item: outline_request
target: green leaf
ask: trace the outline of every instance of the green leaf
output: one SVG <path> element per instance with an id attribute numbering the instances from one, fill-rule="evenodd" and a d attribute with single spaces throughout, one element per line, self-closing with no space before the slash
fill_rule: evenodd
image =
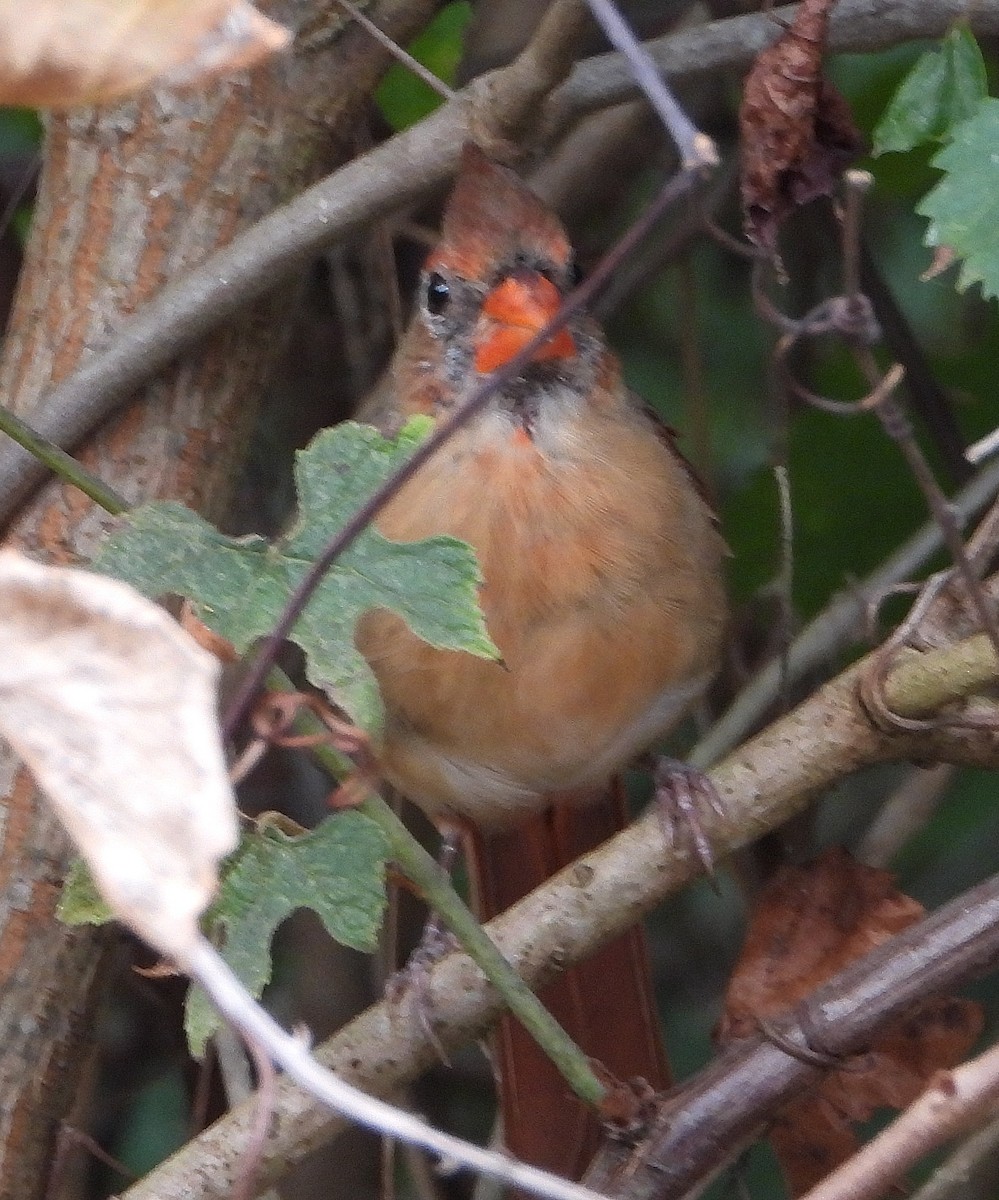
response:
<path id="1" fill-rule="evenodd" d="M 984 297 L 999 296 L 999 99 L 985 98 L 974 115 L 955 129 L 950 143 L 933 158 L 932 166 L 945 171 L 945 177 L 917 204 L 917 211 L 931 220 L 925 238 L 927 246 L 948 246 L 962 260 L 957 287 L 961 292 L 974 283 L 980 283 Z"/>
<path id="2" fill-rule="evenodd" d="M 452 85 L 461 55 L 464 32 L 472 16 L 472 5 L 463 0 L 445 6 L 426 28 L 408 47 L 409 52 L 446 84 Z M 375 93 L 375 101 L 393 129 L 398 131 L 416 123 L 442 104 L 442 97 L 400 62 L 389 68 Z"/>
<path id="3" fill-rule="evenodd" d="M 179 503 L 157 503 L 136 508 L 107 543 L 96 566 L 153 596 L 173 591 L 189 598 L 203 622 L 242 651 L 272 628 L 292 592 L 330 538 L 382 482 L 408 458 L 429 430 L 427 418 L 415 418 L 391 441 L 370 427 L 350 422 L 322 432 L 297 456 L 296 477 L 300 511 L 297 524 L 286 538 L 272 544 L 259 537 L 228 538 Z M 436 647 L 465 651 L 484 657 L 498 657 L 478 606 L 477 591 L 481 578 L 473 551 L 464 543 L 444 535 L 413 543 L 393 543 L 370 527 L 350 546 L 329 571 L 290 635 L 306 652 L 308 678 L 348 712 L 361 728 L 374 729 L 380 725 L 381 707 L 374 676 L 352 642 L 356 620 L 366 610 L 382 606 L 400 614 L 415 634 Z"/>
<path id="4" fill-rule="evenodd" d="M 939 45 L 921 56 L 901 84 L 873 132 L 874 154 L 906 150 L 927 142 L 949 140 L 955 127 L 973 115 L 980 102 L 988 95 L 988 85 L 985 63 L 975 38 L 966 25 L 957 24 Z"/>
<path id="5" fill-rule="evenodd" d="M 114 915 L 102 898 L 83 859 L 74 859 L 70 865 L 56 910 L 58 919 L 70 926 L 89 924 L 98 925 L 114 920 Z"/>
<path id="6" fill-rule="evenodd" d="M 270 944 L 277 926 L 299 907 L 315 910 L 331 936 L 344 945 L 366 952 L 374 951 L 385 905 L 384 875 L 389 846 L 375 822 L 357 812 L 347 811 L 328 817 L 316 830 L 293 838 L 266 823 L 246 835 L 222 873 L 219 896 L 204 920 L 209 937 L 218 944 L 222 956 L 253 995 L 259 998 L 271 974 Z M 201 1058 L 207 1040 L 219 1025 L 217 1014 L 200 989 L 191 988 L 184 1022 L 192 1054 Z"/>

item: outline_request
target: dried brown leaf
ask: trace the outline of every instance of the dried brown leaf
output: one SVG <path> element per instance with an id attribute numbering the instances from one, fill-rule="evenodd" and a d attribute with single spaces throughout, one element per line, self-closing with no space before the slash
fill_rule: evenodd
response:
<path id="1" fill-rule="evenodd" d="M 844 98 L 822 75 L 829 12 L 835 0 L 803 0 L 792 23 L 775 43 L 759 54 L 746 79 L 740 113 L 741 146 L 741 185 L 746 237 L 774 255 L 779 226 L 791 211 L 813 199 L 831 193 L 842 170 L 862 152 L 864 143 Z"/>
<path id="2" fill-rule="evenodd" d="M 218 861 L 235 847 L 238 835 L 237 817 L 221 747 L 215 711 L 218 663 L 190 639 L 163 610 L 122 583 L 72 568 L 44 566 L 12 552 L 2 552 L 0 566 L 0 731 L 33 772 L 76 844 L 110 909 L 155 948 L 181 962 L 197 936 L 197 920 L 215 892 Z"/>
<path id="3" fill-rule="evenodd" d="M 248 67 L 289 44 L 289 32 L 263 16 L 246 0 L 32 0 L 0 0 L 0 103 L 57 108 L 106 102 L 139 89 L 159 78 L 178 84 Z"/>
<path id="4" fill-rule="evenodd" d="M 832 848 L 810 865 L 781 871 L 761 897 L 729 986 L 719 1037 L 723 1042 L 755 1032 L 760 1021 L 785 1012 L 816 987 L 923 916 L 923 906 L 896 890 L 891 873 L 857 864 L 843 849 Z M 858 1149 L 851 1124 L 868 1120 L 878 1108 L 901 1108 L 911 1103 L 938 1069 L 952 1067 L 964 1057 L 982 1028 L 980 1007 L 966 1000 L 942 997 L 929 1000 L 878 1036 L 866 1053 L 827 1075 L 815 1092 L 786 1106 L 774 1121 L 770 1135 L 793 1195 L 801 1195 Z"/>

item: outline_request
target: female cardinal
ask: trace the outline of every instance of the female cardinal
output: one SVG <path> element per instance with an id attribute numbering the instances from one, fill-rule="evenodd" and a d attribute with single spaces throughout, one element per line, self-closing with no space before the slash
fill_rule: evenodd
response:
<path id="1" fill-rule="evenodd" d="M 470 542 L 484 577 L 479 598 L 500 662 L 434 648 L 416 638 L 399 617 L 384 610 L 367 614 L 358 627 L 358 644 L 378 679 L 387 712 L 382 765 L 387 779 L 441 825 L 472 830 L 473 867 L 483 919 L 505 906 L 621 824 L 620 802 L 608 785 L 615 773 L 679 719 L 710 681 L 719 655 L 726 615 L 722 583 L 723 542 L 688 468 L 666 433 L 631 397 L 598 325 L 582 313 L 545 341 L 525 368 L 413 478 L 377 520 L 382 534 L 404 542 L 442 533 Z M 469 145 L 443 221 L 441 242 L 425 263 L 414 317 L 393 366 L 394 417 L 446 414 L 521 349 L 556 313 L 573 277 L 572 248 L 559 221 L 515 175 Z M 621 1078 L 641 1074 L 657 1085 L 666 1083 L 640 933 L 619 941 L 545 998 L 586 1048 Z M 567 1174 L 578 1172 L 592 1136 L 551 1068 L 510 1024 L 500 1037 L 512 1060 L 499 1067 L 504 1097 L 521 1115 L 504 1112 L 505 1140 L 516 1154 Z M 550 1111 L 525 1111 L 523 1088 Z"/>

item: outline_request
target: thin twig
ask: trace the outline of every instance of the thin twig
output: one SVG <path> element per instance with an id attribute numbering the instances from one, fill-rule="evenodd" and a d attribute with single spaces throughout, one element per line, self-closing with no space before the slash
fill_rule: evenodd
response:
<path id="1" fill-rule="evenodd" d="M 780 687 L 781 707 L 789 707 L 791 691 L 789 658 L 794 610 L 793 594 L 794 574 L 794 531 L 789 472 L 785 464 L 778 464 L 772 469 L 778 493 L 780 530 L 780 565 L 776 581 L 776 589 L 779 617 L 778 644 L 782 647 L 779 658 L 780 670 Z"/>
<path id="2" fill-rule="evenodd" d="M 712 780 L 726 804 L 727 816 L 705 813 L 705 829 L 718 859 L 751 842 L 804 808 L 811 796 L 852 771 L 874 763 L 920 756 L 982 765 L 999 763 L 999 735 L 941 730 L 915 737 L 877 732 L 856 705 L 856 682 L 862 663 L 843 674 L 712 771 Z M 585 858 L 585 888 L 578 864 L 565 870 L 486 927 L 488 934 L 514 968 L 536 987 L 551 979 L 555 968 L 578 962 L 696 876 L 700 867 L 684 849 L 668 854 L 661 840 L 659 814 L 654 811 Z M 394 1095 L 436 1059 L 419 1023 L 395 1020 L 384 1003 L 366 1011 L 317 1051 L 320 1058 L 343 1077 L 384 1095 Z M 127 1192 L 123 1200 L 225 1200 L 233 1167 L 253 1112 L 246 1107 L 223 1118 Z M 495 993 L 463 954 L 454 954 L 434 966 L 427 983 L 428 1001 L 439 1015 L 434 1029 L 448 1048 L 480 1033 L 501 1007 Z M 306 1149 L 328 1140 L 345 1125 L 294 1086 L 279 1084 L 278 1119 L 266 1149 L 265 1178 L 273 1182 Z M 889 692 L 894 709 L 901 709 L 910 683 L 919 676 L 935 682 L 941 703 L 951 700 L 958 678 L 938 669 L 953 651 L 918 654 L 916 662 L 901 661 L 892 673 Z M 967 895 L 953 902 L 954 931 L 966 946 L 979 946 L 971 925 L 986 937 L 999 935 L 997 911 L 983 912 Z M 734 1079 L 723 1100 L 726 1119 L 768 1080 L 767 1067 L 782 1070 L 783 1056 L 771 1046 L 762 1072 Z M 890 999 L 908 974 L 921 995 L 926 994 L 925 959 L 910 954 L 897 960 L 900 978 L 890 978 L 879 994 Z M 947 951 L 938 975 L 940 986 L 954 987 L 956 963 Z M 843 1008 L 858 1017 L 857 1034 L 872 1010 L 866 999 Z M 972 954 L 962 960 L 968 972 L 985 962 Z M 981 634 L 973 642 L 987 655 L 989 642 Z M 840 1019 L 837 1009 L 829 1011 L 834 1028 Z"/>
<path id="3" fill-rule="evenodd" d="M 860 406 L 872 409 L 877 415 L 886 433 L 898 446 L 926 500 L 934 519 L 941 528 L 946 546 L 959 572 L 982 627 L 990 638 L 999 658 L 999 619 L 985 592 L 971 562 L 953 512 L 916 440 L 912 427 L 902 407 L 893 396 L 894 386 L 889 384 L 889 376 L 882 377 L 875 358 L 868 345 L 854 342 L 854 355 L 873 392 Z M 860 300 L 861 211 L 863 200 L 874 179 L 868 172 L 852 170 L 845 173 L 844 180 L 846 187 L 843 228 L 844 282 L 848 304 Z"/>
<path id="4" fill-rule="evenodd" d="M 978 464 L 999 451 L 999 426 L 989 434 L 980 439 L 965 450 L 965 457 L 969 463 Z"/>
<path id="5" fill-rule="evenodd" d="M 878 815 L 868 828 L 854 853 L 859 861 L 871 866 L 887 868 L 910 840 L 926 826 L 941 803 L 954 777 L 956 769 L 951 764 L 941 764 L 928 768 L 914 767 L 893 794 L 886 799 Z"/>
<path id="6" fill-rule="evenodd" d="M 353 20 L 405 67 L 445 100 L 454 99 L 455 93 L 448 85 L 385 33 L 350 0 L 333 0 L 336 4 L 350 15 Z"/>
<path id="7" fill-rule="evenodd" d="M 65 449 L 72 448 L 110 416 L 150 377 L 170 364 L 186 348 L 299 269 L 327 245 L 369 223 L 419 200 L 454 171 L 462 142 L 481 129 L 488 136 L 490 107 L 498 100 L 505 121 L 532 114 L 555 132 L 588 112 L 636 97 L 637 87 L 624 56 L 615 53 L 586 60 L 547 100 L 525 90 L 519 108 L 511 100 L 510 89 L 524 89 L 525 73 L 506 68 L 475 80 L 434 114 L 337 171 L 261 221 L 162 290 L 129 319 L 106 349 L 94 354 L 51 391 L 37 420 L 37 433 Z M 999 0 L 980 0 L 969 13 L 964 0 L 839 0 L 830 17 L 829 51 L 873 51 L 908 40 L 942 36 L 957 19 L 966 18 L 977 34 L 999 33 Z M 646 44 L 662 74 L 675 82 L 747 65 L 773 37 L 773 19 L 753 13 L 685 30 Z M 35 460 L 10 446 L 0 448 L 0 526 L 45 476 Z M 773 15 L 788 20 L 795 10 L 786 6 Z"/>
<path id="8" fill-rule="evenodd" d="M 55 476 L 76 487 L 107 512 L 113 515 L 119 515 L 128 509 L 129 505 L 121 495 L 88 470 L 75 458 L 50 441 L 43 437 L 31 426 L 6 407 L 0 406 L 0 430 L 29 452 L 40 463 L 47 467 Z"/>
<path id="9" fill-rule="evenodd" d="M 637 83 L 662 121 L 678 150 L 683 170 L 695 170 L 719 165 L 719 157 L 712 139 L 697 129 L 662 78 L 653 60 L 634 34 L 612 0 L 587 0 L 593 14 L 611 43 L 623 54 Z"/>
<path id="10" fill-rule="evenodd" d="M 787 653 L 788 674 L 792 683 L 817 669 L 828 666 L 838 653 L 862 639 L 864 608 L 869 601 L 879 597 L 896 584 L 917 575 L 943 546 L 942 531 L 934 521 L 922 527 L 860 584 L 834 597 L 824 610 L 794 640 Z M 781 673 L 779 663 L 775 661 L 762 668 L 735 699 L 729 708 L 701 740 L 689 757 L 689 761 L 702 768 L 709 766 L 729 751 L 761 721 L 779 697 Z M 999 463 L 993 463 L 948 501 L 955 517 L 962 527 L 999 495 Z"/>
<path id="11" fill-rule="evenodd" d="M 911 425 L 898 403 L 887 392 L 875 397 L 872 405 L 886 432 L 900 449 L 912 474 L 923 493 L 934 519 L 941 528 L 944 541 L 967 590 L 969 600 L 999 656 L 999 620 L 969 559 L 955 516 L 914 436 Z M 880 374 L 873 356 L 868 349 L 857 350 L 858 360 L 868 379 L 877 386 Z"/>
<path id="12" fill-rule="evenodd" d="M 273 1063 L 267 1052 L 265 1045 L 249 1034 L 244 1034 L 245 1046 L 253 1060 L 257 1075 L 257 1088 L 255 1098 L 256 1112 L 249 1136 L 243 1148 L 243 1162 L 238 1176 L 233 1186 L 231 1200 L 252 1200 L 257 1193 L 255 1186 L 260 1169 L 264 1147 L 275 1110 L 276 1094 L 276 1075 Z M 272 1193 L 273 1200 L 279 1200 L 276 1194 Z"/>
<path id="13" fill-rule="evenodd" d="M 136 1178 L 135 1173 L 105 1150 L 93 1136 L 73 1125 L 64 1122 L 60 1126 L 56 1136 L 56 1145 L 45 1193 L 45 1200 L 58 1200 L 65 1183 L 71 1150 L 81 1148 L 88 1154 L 125 1180 L 132 1180 Z"/>
<path id="14" fill-rule="evenodd" d="M 846 297 L 857 299 L 862 295 L 860 266 L 861 258 L 862 200 L 874 185 L 874 178 L 870 172 L 857 169 L 850 169 L 844 173 L 845 201 L 842 217 L 842 237 L 843 289 Z"/>
<path id="15" fill-rule="evenodd" d="M 685 256 L 710 225 L 711 215 L 726 199 L 736 176 L 735 165 L 731 163 L 718 173 L 695 205 L 688 206 L 650 239 L 647 249 L 624 264 L 594 305 L 593 314 L 604 324 L 621 306 L 627 297 L 656 277 L 668 266 Z"/>
<path id="16" fill-rule="evenodd" d="M 908 1170 L 934 1149 L 960 1134 L 978 1128 L 995 1113 L 999 1100 L 999 1046 L 994 1046 L 988 1051 L 952 1070 L 938 1072 L 922 1095 L 889 1126 L 804 1196 L 803 1200 L 879 1200 L 902 1182 Z"/>
<path id="17" fill-rule="evenodd" d="M 886 282 L 868 245 L 862 240 L 859 251 L 860 285 L 869 301 L 882 332 L 882 339 L 894 359 L 903 365 L 906 375 L 905 385 L 913 411 L 929 432 L 940 454 L 942 466 L 953 484 L 962 485 L 973 475 L 972 462 L 964 453 L 965 440 L 956 418 L 953 404 L 947 390 L 937 378 L 908 318 L 897 301 L 892 289 Z M 817 208 L 821 217 L 833 226 L 835 217 L 827 205 Z"/>
<path id="18" fill-rule="evenodd" d="M 191 949 L 182 967 L 203 987 L 219 1010 L 247 1037 L 264 1046 L 271 1059 L 282 1068 L 291 1079 L 321 1103 L 369 1128 L 421 1147 L 462 1167 L 483 1173 L 548 1200 L 600 1200 L 594 1192 L 495 1152 L 488 1151 L 435 1129 L 417 1117 L 348 1085 L 319 1063 L 300 1039 L 288 1033 L 252 998 L 226 963 L 205 938 L 201 938 Z"/>

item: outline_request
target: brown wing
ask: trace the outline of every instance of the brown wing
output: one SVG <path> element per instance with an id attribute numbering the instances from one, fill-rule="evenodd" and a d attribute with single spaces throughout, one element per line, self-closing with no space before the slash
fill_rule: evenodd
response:
<path id="1" fill-rule="evenodd" d="M 678 443 L 679 432 L 664 421 L 658 412 L 640 399 L 632 395 L 635 406 L 648 419 L 660 441 L 667 446 L 676 459 L 681 463 L 696 491 L 708 506 L 717 524 L 718 519 L 713 510 L 713 498 L 708 489 L 690 462 L 680 449 Z"/>

